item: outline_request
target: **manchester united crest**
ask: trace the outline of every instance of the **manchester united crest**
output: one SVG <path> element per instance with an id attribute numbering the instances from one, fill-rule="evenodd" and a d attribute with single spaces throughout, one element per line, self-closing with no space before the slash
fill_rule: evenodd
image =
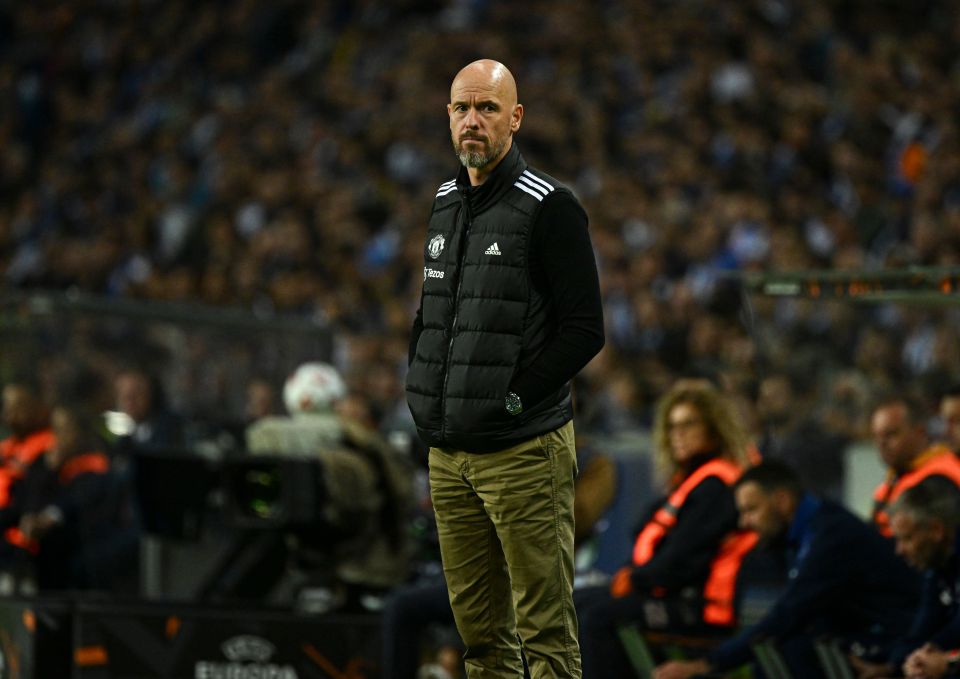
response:
<path id="1" fill-rule="evenodd" d="M 438 234 L 431 239 L 428 244 L 427 249 L 429 256 L 433 259 L 437 259 L 443 250 L 445 244 L 445 240 L 444 236 Z"/>

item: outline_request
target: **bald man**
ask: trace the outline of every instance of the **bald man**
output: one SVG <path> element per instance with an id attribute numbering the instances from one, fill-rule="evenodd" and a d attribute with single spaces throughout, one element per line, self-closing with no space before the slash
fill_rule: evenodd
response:
<path id="1" fill-rule="evenodd" d="M 421 438 L 429 447 L 430 483 L 450 601 L 463 642 L 469 678 L 522 677 L 521 644 L 533 678 L 582 676 L 572 595 L 574 527 L 572 487 L 576 470 L 570 380 L 603 347 L 603 323 L 597 271 L 584 211 L 570 190 L 552 177 L 528 166 L 514 141 L 524 117 L 513 76 L 503 64 L 485 59 L 468 64 L 454 77 L 447 109 L 453 147 L 461 165 L 457 176 L 438 187 L 425 240 L 423 289 L 410 341 L 407 399 Z"/>

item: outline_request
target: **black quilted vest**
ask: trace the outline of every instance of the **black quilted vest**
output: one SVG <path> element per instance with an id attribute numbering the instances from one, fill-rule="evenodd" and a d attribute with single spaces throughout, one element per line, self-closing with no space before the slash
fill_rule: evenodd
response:
<path id="1" fill-rule="evenodd" d="M 526 403 L 520 416 L 509 416 L 503 406 L 512 378 L 533 362 L 557 329 L 550 303 L 531 282 L 528 263 L 532 225 L 543 199 L 552 191 L 569 191 L 554 179 L 527 166 L 515 145 L 482 186 L 471 189 L 465 172 L 439 188 L 429 222 L 425 246 L 422 306 L 423 327 L 407 377 L 407 400 L 422 440 L 430 446 L 480 453 L 498 451 L 562 426 L 573 417 L 568 383 L 539 403 Z"/>

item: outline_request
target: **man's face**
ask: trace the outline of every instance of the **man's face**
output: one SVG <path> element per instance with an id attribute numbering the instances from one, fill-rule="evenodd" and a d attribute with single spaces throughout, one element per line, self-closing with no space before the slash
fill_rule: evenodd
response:
<path id="1" fill-rule="evenodd" d="M 794 408 L 792 396 L 792 389 L 789 381 L 784 376 L 773 376 L 765 379 L 761 382 L 757 402 L 757 411 L 761 419 L 765 424 L 775 426 L 783 425 L 789 422 Z"/>
<path id="2" fill-rule="evenodd" d="M 960 452 L 960 396 L 948 396 L 943 398 L 940 404 L 940 415 L 944 423 L 948 445 L 956 452 Z"/>
<path id="3" fill-rule="evenodd" d="M 923 571 L 935 565 L 943 548 L 944 532 L 942 523 L 931 521 L 918 521 L 909 511 L 895 512 L 891 519 L 891 528 L 896 545 L 896 552 L 915 569 Z"/>
<path id="4" fill-rule="evenodd" d="M 448 107 L 451 135 L 454 148 L 462 164 L 469 168 L 483 168 L 501 159 L 509 149 L 513 134 L 519 127 L 522 116 L 522 107 L 517 104 L 515 92 L 501 79 L 489 76 L 486 71 L 467 67 L 456 77 L 451 88 L 451 101 Z"/>
<path id="5" fill-rule="evenodd" d="M 81 434 L 76 422 L 70 414 L 61 409 L 55 409 L 51 415 L 51 428 L 55 436 L 56 444 L 45 453 L 45 459 L 49 468 L 58 468 L 69 455 L 80 452 Z"/>
<path id="6" fill-rule="evenodd" d="M 757 483 L 747 482 L 737 487 L 735 494 L 735 499 L 740 517 L 740 527 L 746 530 L 753 530 L 764 540 L 771 540 L 782 534 L 786 529 L 789 522 L 789 496 L 786 491 L 776 490 L 769 492 L 762 489 Z"/>
<path id="7" fill-rule="evenodd" d="M 921 453 L 925 442 L 922 427 L 910 421 L 908 412 L 904 404 L 894 403 L 889 405 L 882 406 L 875 411 L 871 419 L 871 432 L 876 446 L 884 463 L 895 470 L 902 471 L 907 469 L 916 456 Z"/>
<path id="8" fill-rule="evenodd" d="M 22 437 L 32 432 L 39 420 L 38 411 L 38 406 L 34 398 L 28 390 L 16 385 L 11 384 L 4 387 L 2 394 L 2 416 L 3 422 L 15 436 Z"/>
<path id="9" fill-rule="evenodd" d="M 117 377 L 115 384 L 116 401 L 118 410 L 127 414 L 136 422 L 141 422 L 147 418 L 150 413 L 151 407 L 150 384 L 146 377 L 137 373 L 124 373 Z"/>

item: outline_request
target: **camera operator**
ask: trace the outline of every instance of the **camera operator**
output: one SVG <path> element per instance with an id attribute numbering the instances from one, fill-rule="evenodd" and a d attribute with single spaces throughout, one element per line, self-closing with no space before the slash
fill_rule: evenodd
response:
<path id="1" fill-rule="evenodd" d="M 348 395 L 344 381 L 333 367 L 324 363 L 305 363 L 288 378 L 284 387 L 284 403 L 290 415 L 264 417 L 251 424 L 246 431 L 247 449 L 251 456 L 268 456 L 274 459 L 315 460 L 318 464 L 316 515 L 313 521 L 286 527 L 286 547 L 307 577 L 330 569 L 338 587 L 383 590 L 401 582 L 406 575 L 408 555 L 405 532 L 412 494 L 412 473 L 404 459 L 377 433 L 337 409 Z"/>

